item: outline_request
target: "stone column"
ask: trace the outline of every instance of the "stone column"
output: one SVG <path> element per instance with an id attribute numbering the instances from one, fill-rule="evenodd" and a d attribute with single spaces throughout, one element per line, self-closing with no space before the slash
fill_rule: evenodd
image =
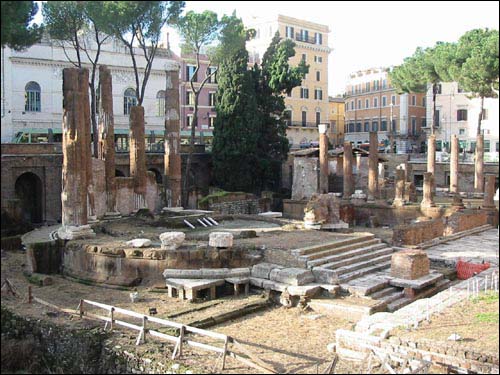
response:
<path id="1" fill-rule="evenodd" d="M 84 131 L 85 129 L 84 135 L 85 139 L 84 142 L 84 146 L 90 150 L 92 145 L 91 134 L 90 106 L 89 91 L 89 73 L 88 69 L 80 69 L 79 76 L 79 81 L 80 89 L 82 93 L 84 123 L 85 121 Z M 88 219 L 92 221 L 96 219 L 95 211 L 94 188 L 93 180 L 92 152 L 85 152 L 85 165 L 87 184 L 87 198 L 88 202 L 87 207 L 88 215 Z"/>
<path id="2" fill-rule="evenodd" d="M 496 175 L 492 174 L 486 174 L 486 185 L 484 195 L 482 208 L 496 208 L 494 201 L 495 189 L 495 183 Z"/>
<path id="3" fill-rule="evenodd" d="M 404 205 L 405 189 L 405 170 L 401 169 L 397 169 L 395 172 L 395 198 L 393 202 L 393 206 L 399 207 Z"/>
<path id="4" fill-rule="evenodd" d="M 147 176 L 146 165 L 145 144 L 144 107 L 140 106 L 132 106 L 130 112 L 130 134 L 129 138 L 130 150 L 130 174 L 134 181 L 134 205 L 135 209 L 146 208 L 146 200 Z"/>
<path id="5" fill-rule="evenodd" d="M 379 198 L 378 170 L 378 139 L 377 132 L 370 132 L 369 157 L 368 183 L 368 200 L 372 201 Z"/>
<path id="6" fill-rule="evenodd" d="M 182 176 L 181 167 L 180 140 L 179 92 L 179 66 L 176 62 L 175 64 L 169 64 L 165 65 L 166 75 L 165 124 L 165 134 L 164 175 L 163 179 L 165 194 L 165 202 L 168 207 L 177 207 L 181 206 L 181 180 Z"/>
<path id="7" fill-rule="evenodd" d="M 357 155 L 356 153 L 356 172 L 359 176 L 360 173 L 362 160 L 362 156 L 359 152 Z"/>
<path id="8" fill-rule="evenodd" d="M 426 172 L 422 175 L 424 175 L 423 190 L 423 199 L 421 203 L 421 208 L 435 207 L 435 205 L 433 201 L 433 195 L 434 177 L 431 172 Z"/>
<path id="9" fill-rule="evenodd" d="M 427 161 L 427 172 L 431 173 L 435 178 L 435 167 L 436 147 L 436 139 L 435 135 L 430 135 L 428 139 Z"/>
<path id="10" fill-rule="evenodd" d="M 318 124 L 319 134 L 319 161 L 320 165 L 319 188 L 319 194 L 327 194 L 329 189 L 328 182 L 329 169 L 328 164 L 328 137 L 326 133 L 327 128 L 327 124 Z"/>
<path id="11" fill-rule="evenodd" d="M 352 170 L 353 158 L 351 143 L 349 142 L 344 142 L 344 146 L 343 169 L 343 199 L 349 199 L 354 192 L 354 183 Z"/>
<path id="12" fill-rule="evenodd" d="M 481 135 L 477 135 L 475 155 L 475 172 L 474 187 L 476 193 L 484 193 L 484 134 L 479 134 Z"/>
<path id="13" fill-rule="evenodd" d="M 90 156 L 90 146 L 86 141 L 85 100 L 81 89 L 85 84 L 84 80 L 86 76 L 88 86 L 88 70 L 86 75 L 78 68 L 64 68 L 63 73 L 63 115 L 62 128 L 63 132 L 62 141 L 63 157 L 61 202 L 62 206 L 62 226 L 58 231 L 59 237 L 63 239 L 75 239 L 95 235 L 87 222 L 87 160 Z"/>
<path id="14" fill-rule="evenodd" d="M 106 198 L 106 212 L 105 216 L 120 216 L 116 209 L 116 198 L 115 161 L 114 119 L 113 108 L 112 83 L 112 76 L 107 66 L 101 65 L 99 69 L 100 95 L 99 128 L 99 153 L 98 157 L 105 162 L 105 176 Z"/>
<path id="15" fill-rule="evenodd" d="M 458 182 L 459 158 L 459 142 L 457 136 L 453 135 L 451 142 L 451 146 L 450 169 L 450 193 L 459 193 Z"/>

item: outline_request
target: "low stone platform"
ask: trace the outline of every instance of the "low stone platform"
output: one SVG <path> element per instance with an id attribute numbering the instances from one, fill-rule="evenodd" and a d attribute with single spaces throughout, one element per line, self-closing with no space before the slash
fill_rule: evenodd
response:
<path id="1" fill-rule="evenodd" d="M 209 289 L 209 299 L 216 299 L 216 287 L 219 286 L 224 285 L 225 281 L 224 279 L 207 280 L 193 279 L 166 279 L 167 292 L 169 297 L 177 297 L 181 299 L 185 299 L 192 300 L 198 298 L 198 292 Z"/>
<path id="2" fill-rule="evenodd" d="M 390 285 L 404 288 L 421 289 L 425 287 L 436 283 L 440 280 L 444 278 L 444 275 L 440 273 L 431 273 L 421 277 L 417 279 L 412 279 L 414 280 L 395 278 L 390 278 L 389 283 Z"/>

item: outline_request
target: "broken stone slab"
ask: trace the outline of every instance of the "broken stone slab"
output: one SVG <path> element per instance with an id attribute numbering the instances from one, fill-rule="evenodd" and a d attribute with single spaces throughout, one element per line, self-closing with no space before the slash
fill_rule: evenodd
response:
<path id="1" fill-rule="evenodd" d="M 263 282 L 267 279 L 258 278 L 254 277 L 250 277 L 249 280 L 251 285 L 256 286 L 260 288 L 263 288 Z"/>
<path id="2" fill-rule="evenodd" d="M 270 273 L 270 280 L 291 285 L 299 286 L 307 284 L 313 282 L 315 279 L 313 273 L 309 270 L 301 268 L 285 268 L 281 269 L 273 269 Z"/>
<path id="3" fill-rule="evenodd" d="M 142 258 L 143 256 L 143 251 L 136 248 L 131 248 L 133 249 L 124 249 L 125 255 L 125 257 L 130 258 Z"/>
<path id="4" fill-rule="evenodd" d="M 82 239 L 94 237 L 96 236 L 95 232 L 92 229 L 90 225 L 83 225 L 79 226 L 62 226 L 58 229 L 57 234 L 60 239 L 69 240 Z"/>
<path id="5" fill-rule="evenodd" d="M 349 224 L 344 222 L 341 220 L 340 219 L 339 223 L 329 224 L 322 224 L 321 227 L 322 230 L 327 230 L 344 229 L 349 228 Z"/>
<path id="6" fill-rule="evenodd" d="M 289 286 L 287 289 L 290 295 L 293 296 L 301 296 L 312 297 L 314 296 L 320 291 L 321 287 L 320 285 L 305 285 L 303 286 Z"/>
<path id="7" fill-rule="evenodd" d="M 165 233 L 161 233 L 159 237 L 161 241 L 161 248 L 165 250 L 174 250 L 176 249 L 184 242 L 185 238 L 185 233 L 183 232 L 163 232 Z"/>
<path id="8" fill-rule="evenodd" d="M 282 292 L 283 292 L 290 286 L 285 283 L 282 283 L 269 280 L 264 280 L 262 284 L 262 288 L 264 289 L 277 291 Z"/>
<path id="9" fill-rule="evenodd" d="M 164 278 L 172 278 L 176 279 L 176 278 L 180 279 L 183 278 L 190 279 L 203 278 L 201 271 L 201 269 L 165 269 L 162 274 Z"/>
<path id="10" fill-rule="evenodd" d="M 165 269 L 163 273 L 163 277 L 168 278 L 191 279 L 217 279 L 237 277 L 250 277 L 250 268 L 236 268 L 232 269 L 226 268 L 215 268 L 211 269 L 207 268 L 195 269 Z"/>
<path id="11" fill-rule="evenodd" d="M 260 213 L 258 215 L 266 217 L 275 218 L 279 218 L 283 216 L 283 213 L 281 212 L 275 212 L 270 211 L 266 212 Z"/>
<path id="12" fill-rule="evenodd" d="M 251 272 L 251 276 L 256 278 L 269 279 L 270 272 L 274 269 L 278 268 L 281 269 L 285 267 L 276 264 L 268 263 L 260 263 L 253 266 Z"/>
<path id="13" fill-rule="evenodd" d="M 228 232 L 212 232 L 209 236 L 209 246 L 219 248 L 229 248 L 233 246 L 233 234 Z"/>
<path id="14" fill-rule="evenodd" d="M 152 243 L 151 240 L 143 238 L 138 238 L 126 242 L 126 245 L 132 246 L 136 248 L 147 247 L 151 246 Z"/>
<path id="15" fill-rule="evenodd" d="M 398 278 L 392 278 L 388 281 L 390 285 L 399 287 L 417 289 L 421 289 L 427 286 L 434 284 L 440 280 L 444 278 L 444 275 L 440 273 L 432 273 L 427 275 L 426 275 L 419 278 L 411 280 Z"/>

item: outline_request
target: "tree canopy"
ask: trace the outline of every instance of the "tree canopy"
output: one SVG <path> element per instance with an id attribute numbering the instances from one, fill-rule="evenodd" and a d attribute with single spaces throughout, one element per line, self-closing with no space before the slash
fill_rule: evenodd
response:
<path id="1" fill-rule="evenodd" d="M 33 1 L 1 1 L 1 43 L 2 47 L 7 46 L 15 50 L 22 50 L 32 45 L 41 40 L 44 27 L 36 24 L 31 24 L 33 19 L 38 11 L 38 5 Z"/>

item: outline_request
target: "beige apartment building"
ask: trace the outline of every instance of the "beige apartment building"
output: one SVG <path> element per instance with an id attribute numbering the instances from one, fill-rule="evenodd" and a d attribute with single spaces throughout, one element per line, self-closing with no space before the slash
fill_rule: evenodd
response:
<path id="1" fill-rule="evenodd" d="M 296 44 L 296 55 L 290 58 L 290 65 L 297 66 L 304 59 L 310 67 L 308 73 L 300 86 L 293 89 L 290 95 L 285 98 L 287 123 L 288 123 L 287 136 L 293 149 L 318 141 L 319 137 L 317 125 L 321 123 L 329 123 L 328 78 L 328 58 L 331 51 L 328 45 L 328 38 L 329 30 L 328 26 L 281 15 L 275 17 L 254 17 L 246 26 L 256 29 L 256 37 L 247 43 L 247 47 L 251 63 L 259 62 L 277 30 L 281 37 L 292 39 Z"/>
<path id="2" fill-rule="evenodd" d="M 373 68 L 351 74 L 346 88 L 345 101 L 345 139 L 357 145 L 369 142 L 369 132 L 376 130 L 378 134 L 379 144 L 387 149 L 400 153 L 423 152 L 425 148 L 425 133 L 423 129 L 426 125 L 426 97 L 425 93 L 398 94 L 391 84 L 388 75 L 389 68 Z M 392 149 L 388 146 L 392 144 Z"/>
<path id="3" fill-rule="evenodd" d="M 330 143 L 334 146 L 342 145 L 344 141 L 345 119 L 345 101 L 343 97 L 329 97 L 329 123 L 330 125 L 328 134 Z"/>

